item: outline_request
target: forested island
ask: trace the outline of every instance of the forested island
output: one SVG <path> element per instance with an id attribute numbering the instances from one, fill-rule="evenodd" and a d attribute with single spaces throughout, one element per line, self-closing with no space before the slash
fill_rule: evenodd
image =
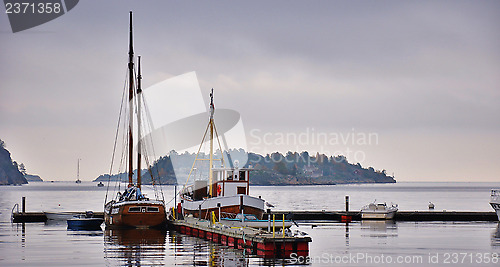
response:
<path id="1" fill-rule="evenodd" d="M 265 156 L 239 149 L 240 150 L 231 150 L 231 155 L 235 155 L 239 158 L 246 155 L 249 161 L 242 167 L 250 167 L 254 169 L 251 173 L 250 185 L 326 185 L 343 184 L 366 183 L 396 183 L 395 179 L 387 174 L 385 170 L 376 170 L 372 167 L 364 168 L 359 163 L 355 164 L 349 163 L 347 159 L 342 155 L 336 156 L 329 156 L 322 154 L 310 155 L 305 151 L 300 153 L 296 152 L 289 152 L 284 155 L 278 152 L 265 155 Z M 141 170 L 143 184 L 152 184 L 151 174 L 152 172 L 156 183 L 165 184 L 177 184 L 176 171 L 186 176 L 192 165 L 196 155 L 188 153 L 178 154 L 174 151 L 167 156 L 162 157 L 153 164 L 151 170 Z M 113 175 L 102 175 L 93 181 L 121 180 L 126 182 L 127 178 L 127 173 L 121 173 Z M 175 171 L 172 163 L 175 162 Z M 137 170 L 134 173 L 135 180 Z"/>

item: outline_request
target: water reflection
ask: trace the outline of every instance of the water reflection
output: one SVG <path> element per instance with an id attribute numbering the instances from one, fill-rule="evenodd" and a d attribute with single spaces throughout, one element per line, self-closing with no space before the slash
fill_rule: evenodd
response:
<path id="1" fill-rule="evenodd" d="M 374 220 L 373 221 L 367 220 L 363 220 L 361 223 L 361 230 L 367 232 L 364 234 L 362 234 L 362 236 L 366 236 L 374 238 L 380 238 L 397 237 L 398 235 L 397 229 L 397 225 L 394 221 L 390 220 L 386 221 Z"/>
<path id="2" fill-rule="evenodd" d="M 103 234 L 103 233 L 102 229 L 97 230 L 90 230 L 72 229 L 68 228 L 67 231 L 68 231 L 68 235 L 75 236 L 102 236 Z"/>
<path id="3" fill-rule="evenodd" d="M 346 222 L 345 225 L 345 246 L 348 247 L 349 247 L 350 243 L 349 238 L 350 234 L 349 233 L 349 222 Z"/>
<path id="4" fill-rule="evenodd" d="M 104 233 L 105 257 L 107 261 L 112 261 L 117 260 L 119 265 L 124 266 L 162 266 L 166 264 L 165 259 L 166 251 L 165 246 L 166 234 L 166 230 L 150 229 L 106 229 Z M 115 265 L 118 263 L 114 263 L 110 265 Z"/>
<path id="5" fill-rule="evenodd" d="M 173 258 L 176 264 L 192 266 L 248 266 L 249 260 L 244 250 L 239 250 L 211 242 L 200 238 L 189 236 L 174 231 L 170 231 L 168 239 Z"/>
<path id="6" fill-rule="evenodd" d="M 496 230 L 492 233 L 491 244 L 492 246 L 496 246 L 500 247 L 500 221 L 497 225 Z"/>

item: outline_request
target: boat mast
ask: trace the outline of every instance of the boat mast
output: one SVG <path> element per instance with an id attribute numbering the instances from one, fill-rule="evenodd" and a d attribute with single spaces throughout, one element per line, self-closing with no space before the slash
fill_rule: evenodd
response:
<path id="1" fill-rule="evenodd" d="M 209 196 L 212 197 L 213 195 L 213 170 L 212 172 L 213 164 L 213 143 L 214 135 L 213 137 L 214 124 L 213 117 L 214 113 L 213 94 L 213 87 L 210 94 L 211 99 L 210 108 L 210 122 L 209 120 L 210 128 L 210 146 L 209 175 Z"/>
<path id="2" fill-rule="evenodd" d="M 138 106 L 137 117 L 138 123 L 137 121 L 138 127 L 138 143 L 137 148 L 138 152 L 137 169 L 138 173 L 137 174 L 137 186 L 140 190 L 141 186 L 141 99 L 142 93 L 141 82 L 142 78 L 141 73 L 141 58 L 142 57 L 138 56 L 138 68 L 137 89 L 137 98 Z"/>
<path id="3" fill-rule="evenodd" d="M 129 182 L 128 187 L 133 187 L 133 181 L 132 179 L 133 175 L 133 118 L 133 98 L 134 90 L 133 92 L 134 82 L 134 77 L 133 48 L 132 17 L 132 11 L 130 11 L 130 18 L 129 41 L 129 60 L 128 64 L 129 74 L 129 129 L 128 133 L 129 137 L 128 152 L 128 159 L 129 167 L 128 174 Z"/>
<path id="4" fill-rule="evenodd" d="M 78 157 L 77 162 L 77 181 L 81 180 L 79 178 L 79 163 L 80 159 Z"/>

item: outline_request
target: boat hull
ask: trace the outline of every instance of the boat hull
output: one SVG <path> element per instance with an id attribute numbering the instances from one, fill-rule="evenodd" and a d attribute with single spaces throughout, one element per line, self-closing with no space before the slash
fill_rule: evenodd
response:
<path id="1" fill-rule="evenodd" d="M 219 210 L 217 204 L 220 203 L 220 211 L 226 213 L 239 214 L 237 213 L 251 214 L 255 215 L 259 219 L 261 219 L 264 212 L 264 205 L 265 201 L 261 198 L 257 198 L 247 195 L 239 194 L 241 195 L 219 197 L 215 197 L 197 201 L 185 200 L 184 198 L 182 205 L 184 215 L 192 214 L 195 218 L 200 216 L 200 204 L 201 206 L 201 218 L 209 218 L 209 214 L 213 211 L 217 219 Z"/>
<path id="2" fill-rule="evenodd" d="M 491 191 L 491 195 L 490 204 L 495 211 L 496 211 L 499 222 L 500 220 L 500 189 L 494 189 Z"/>
<path id="3" fill-rule="evenodd" d="M 496 203 L 492 202 L 490 204 L 495 211 L 496 211 L 499 222 L 500 220 L 500 203 Z"/>
<path id="4" fill-rule="evenodd" d="M 384 203 L 380 203 L 376 204 L 375 203 L 371 203 L 368 205 L 364 206 L 361 210 L 361 219 L 366 220 L 391 220 L 393 219 L 395 214 L 398 210 L 397 206 L 391 205 L 393 206 L 388 206 Z"/>
<path id="5" fill-rule="evenodd" d="M 393 219 L 396 212 L 395 211 L 381 212 L 363 211 L 361 213 L 362 220 L 391 220 Z"/>
<path id="6" fill-rule="evenodd" d="M 166 217 L 165 208 L 162 202 L 156 201 L 128 201 L 126 202 L 119 202 L 109 206 L 105 211 L 105 223 L 107 227 L 126 228 L 161 228 L 166 226 Z"/>
<path id="7" fill-rule="evenodd" d="M 67 220 L 68 229 L 77 230 L 92 230 L 101 229 L 100 226 L 103 223 L 104 219 L 98 218 L 74 218 L 76 219 L 71 219 Z"/>

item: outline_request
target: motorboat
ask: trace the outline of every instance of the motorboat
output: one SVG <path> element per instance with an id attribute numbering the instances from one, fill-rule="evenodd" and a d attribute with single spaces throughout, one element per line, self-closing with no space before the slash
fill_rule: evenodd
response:
<path id="1" fill-rule="evenodd" d="M 397 205 L 391 204 L 393 205 L 389 206 L 385 203 L 370 203 L 362 208 L 361 211 L 361 217 L 364 221 L 364 219 L 385 220 L 389 220 L 393 219 L 395 214 L 398 210 L 398 209 Z"/>
<path id="2" fill-rule="evenodd" d="M 68 229 L 73 230 L 96 230 L 100 229 L 100 225 L 104 222 L 104 219 L 95 217 L 92 211 L 88 211 L 84 214 L 80 214 L 80 215 L 73 216 L 73 218 L 67 220 Z"/>

